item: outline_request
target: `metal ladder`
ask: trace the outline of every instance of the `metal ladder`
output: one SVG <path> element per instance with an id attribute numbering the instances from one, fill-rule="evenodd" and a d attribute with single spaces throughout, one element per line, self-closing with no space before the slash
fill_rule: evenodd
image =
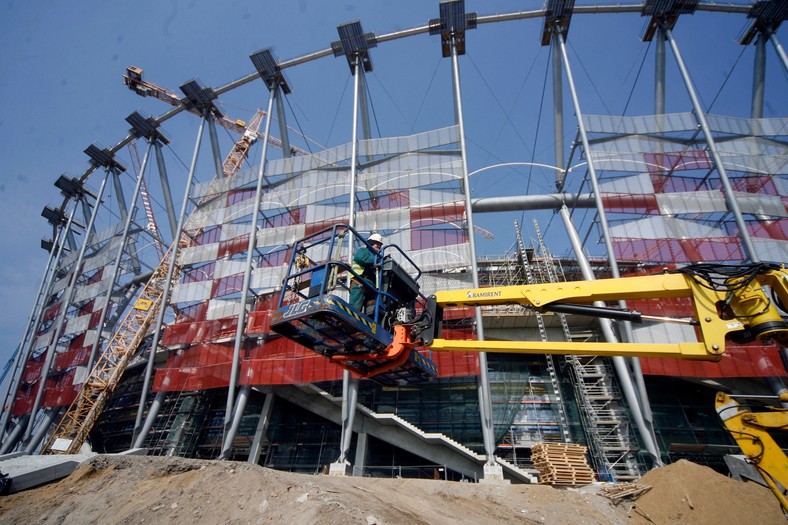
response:
<path id="1" fill-rule="evenodd" d="M 563 442 L 568 444 L 571 440 L 568 422 L 562 394 L 560 388 L 560 383 L 556 369 L 553 355 L 549 354 L 545 355 L 546 361 L 546 365 L 557 403 L 558 421 Z M 534 284 L 536 281 L 525 249 L 519 224 L 515 221 L 515 227 L 518 251 L 518 261 L 521 265 L 525 273 L 527 284 Z M 543 314 L 535 311 L 535 316 L 540 335 L 541 340 L 547 342 L 548 338 Z"/>

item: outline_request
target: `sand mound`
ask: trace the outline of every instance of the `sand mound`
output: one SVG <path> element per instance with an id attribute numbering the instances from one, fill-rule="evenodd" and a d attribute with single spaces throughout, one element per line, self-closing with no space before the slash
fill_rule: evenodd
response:
<path id="1" fill-rule="evenodd" d="M 362 478 L 343 478 L 285 473 L 243 463 L 154 457 L 118 456 L 97 456 L 83 463 L 73 474 L 56 483 L 0 499 L 0 522 L 19 524 L 111 524 L 154 523 L 181 524 L 204 523 L 284 523 L 288 525 L 335 524 L 478 524 L 482 523 L 563 524 L 635 524 L 664 523 L 701 524 L 786 523 L 771 492 L 755 484 L 734 481 L 705 468 L 684 461 L 648 473 L 640 482 L 654 487 L 636 501 L 636 510 L 628 500 L 616 506 L 600 494 L 600 485 L 570 488 L 530 485 L 485 485 L 427 480 Z"/>
<path id="2" fill-rule="evenodd" d="M 787 524 L 788 520 L 783 517 L 778 501 L 767 488 L 751 482 L 741 482 L 721 475 L 709 468 L 685 460 L 681 460 L 666 467 L 650 471 L 638 482 L 654 487 L 638 499 L 631 514 L 640 518 L 631 523 L 651 523 L 644 515 L 659 524 L 676 524 L 699 525 L 729 523 L 734 524 Z"/>

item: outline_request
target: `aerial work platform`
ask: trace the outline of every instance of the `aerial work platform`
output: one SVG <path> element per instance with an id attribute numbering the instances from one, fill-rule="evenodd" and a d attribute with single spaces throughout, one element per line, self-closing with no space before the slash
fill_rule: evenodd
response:
<path id="1" fill-rule="evenodd" d="M 393 385 L 428 381 L 437 375 L 437 367 L 431 359 L 429 350 L 419 351 L 411 345 L 401 344 L 409 338 L 412 316 L 426 301 L 417 284 L 418 272 L 415 280 L 386 251 L 399 250 L 395 245 L 384 246 L 377 254 L 377 287 L 370 286 L 341 259 L 342 241 L 351 232 L 357 243 L 364 243 L 363 239 L 348 226 L 339 225 L 308 237 L 296 243 L 277 309 L 272 316 L 271 325 L 272 330 L 329 359 L 338 365 L 364 378 L 369 378 L 385 385 Z M 357 311 L 340 295 L 349 293 L 351 279 L 368 289 L 369 303 L 364 312 Z M 323 253 L 329 254 L 329 259 L 317 264 L 306 254 Z"/>

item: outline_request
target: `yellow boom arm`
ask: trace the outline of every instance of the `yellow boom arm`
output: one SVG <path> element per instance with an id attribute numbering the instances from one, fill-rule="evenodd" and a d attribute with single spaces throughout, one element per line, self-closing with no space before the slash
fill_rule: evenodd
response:
<path id="1" fill-rule="evenodd" d="M 788 430 L 788 411 L 774 407 L 768 412 L 753 412 L 740 406 L 734 398 L 723 392 L 718 392 L 716 399 L 716 409 L 719 416 L 731 434 L 750 463 L 756 467 L 766 483 L 780 502 L 785 512 L 788 512 L 788 500 L 776 483 L 788 488 L 788 457 L 770 435 L 768 430 Z"/>
<path id="2" fill-rule="evenodd" d="M 768 265 L 752 275 L 731 277 L 716 286 L 693 273 L 669 273 L 651 276 L 443 291 L 434 294 L 436 309 L 431 338 L 425 337 L 425 343 L 435 351 L 478 351 L 512 353 L 601 355 L 622 355 L 648 357 L 672 357 L 686 359 L 718 361 L 724 353 L 726 336 L 732 335 L 742 340 L 772 340 L 784 346 L 788 340 L 788 326 L 766 292 L 771 288 L 782 305 L 788 304 L 788 272 L 773 265 Z M 680 298 L 692 298 L 695 318 L 687 320 L 673 319 L 697 327 L 699 341 L 657 344 L 592 342 L 496 341 L 449 340 L 440 338 L 440 318 L 445 308 L 496 305 L 521 305 L 541 311 L 573 313 L 638 321 L 651 318 L 636 312 L 606 308 L 602 302 L 635 299 Z"/>

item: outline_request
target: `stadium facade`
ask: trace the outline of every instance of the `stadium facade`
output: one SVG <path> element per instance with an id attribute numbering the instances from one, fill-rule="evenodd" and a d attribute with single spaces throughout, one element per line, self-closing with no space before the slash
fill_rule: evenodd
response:
<path id="1" fill-rule="evenodd" d="M 296 239 L 345 222 L 360 232 L 380 232 L 418 264 L 422 291 L 643 275 L 695 262 L 750 264 L 788 260 L 788 147 L 785 96 L 776 117 L 763 117 L 765 70 L 788 68 L 776 33 L 788 10 L 778 0 L 723 6 L 701 2 L 646 2 L 642 4 L 586 7 L 552 0 L 536 11 L 483 16 L 467 11 L 462 1 L 436 3 L 436 19 L 413 30 L 379 35 L 362 31 L 359 21 L 341 25 L 331 49 L 278 63 L 267 49 L 252 55 L 255 73 L 222 87 L 206 88 L 194 81 L 184 84 L 175 111 L 155 119 L 132 113 L 130 134 L 112 148 L 89 147 L 90 167 L 82 177 L 57 179 L 64 203 L 43 211 L 54 233 L 44 244 L 50 255 L 24 338 L 7 373 L 2 451 L 39 452 L 95 367 L 112 351 L 126 359 L 105 407 L 93 416 L 89 441 L 95 451 L 112 453 L 143 446 L 152 454 L 242 460 L 284 470 L 319 473 L 340 460 L 359 475 L 483 479 L 492 457 L 507 479 L 525 481 L 532 475 L 531 448 L 541 442 L 584 443 L 600 479 L 636 480 L 651 466 L 685 457 L 724 470 L 724 456 L 737 448 L 717 421 L 712 402 L 719 388 L 760 395 L 785 392 L 786 353 L 771 345 L 731 343 L 718 364 L 652 358 L 451 353 L 431 353 L 439 371 L 433 381 L 392 385 L 354 379 L 323 357 L 270 332 L 270 323 Z M 469 189 L 469 159 L 459 67 L 466 53 L 466 31 L 526 22 L 539 23 L 542 47 L 551 51 L 552 69 L 555 192 L 477 198 Z M 572 18 L 599 13 L 639 13 L 647 23 L 641 41 L 655 45 L 654 112 L 638 116 L 586 114 L 575 86 L 567 45 Z M 368 82 L 375 47 L 429 32 L 452 66 L 444 96 L 454 101 L 451 125 L 400 136 L 372 137 Z M 753 67 L 746 79 L 753 86 L 749 117 L 711 114 L 702 106 L 673 31 L 679 18 L 735 15 L 749 25 L 738 44 L 754 49 Z M 593 341 L 616 339 L 643 343 L 695 338 L 691 326 L 657 324 L 636 326 L 507 306 L 457 312 L 444 323 L 444 337 L 510 340 Z M 284 101 L 291 93 L 287 69 L 332 55 L 346 58 L 353 85 L 353 136 L 345 143 L 315 151 L 289 135 Z M 480 256 L 474 239 L 487 231 L 473 224 L 474 216 L 549 209 L 564 228 L 572 254 L 554 255 L 538 221 L 511 222 L 512 247 L 497 257 Z M 261 79 L 269 95 L 266 115 L 277 117 L 277 130 L 267 117 L 261 130 L 249 125 L 225 160 L 215 127 L 227 123 L 215 96 Z M 160 128 L 176 113 L 191 111 L 201 120 L 192 163 L 184 182 L 169 179 L 163 150 L 170 140 Z M 665 113 L 667 54 L 673 55 L 678 73 L 672 86 L 686 89 L 690 109 L 680 113 Z M 675 317 L 692 315 L 687 301 L 643 299 L 628 307 Z M 118 155 L 136 141 L 147 148 L 133 177 Z M 603 253 L 590 257 L 577 228 L 582 217 L 592 217 L 585 237 L 598 234 Z M 196 162 L 205 131 L 211 149 L 207 167 Z M 254 142 L 265 160 L 239 167 Z M 128 79 L 133 90 L 147 89 L 140 76 Z M 575 120 L 564 117 L 564 100 L 574 109 Z M 564 144 L 567 128 L 575 140 Z"/>

